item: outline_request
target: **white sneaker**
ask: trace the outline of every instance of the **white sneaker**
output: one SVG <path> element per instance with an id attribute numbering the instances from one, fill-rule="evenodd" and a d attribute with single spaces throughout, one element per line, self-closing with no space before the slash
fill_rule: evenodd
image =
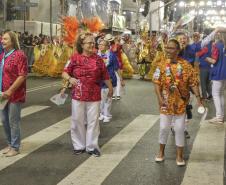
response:
<path id="1" fill-rule="evenodd" d="M 207 121 L 210 123 L 213 124 L 223 124 L 224 120 L 223 122 L 223 119 L 215 117 Z"/>
<path id="2" fill-rule="evenodd" d="M 111 119 L 112 117 L 112 115 L 110 113 L 107 117 Z"/>
<path id="3" fill-rule="evenodd" d="M 111 118 L 109 117 L 104 117 L 103 122 L 103 123 L 107 123 L 110 122 Z"/>
<path id="4" fill-rule="evenodd" d="M 101 114 L 99 117 L 100 122 L 101 121 L 104 120 L 104 116 Z"/>

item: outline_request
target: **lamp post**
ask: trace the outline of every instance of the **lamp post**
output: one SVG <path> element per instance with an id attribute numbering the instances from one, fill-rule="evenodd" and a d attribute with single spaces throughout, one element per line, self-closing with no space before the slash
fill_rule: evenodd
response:
<path id="1" fill-rule="evenodd" d="M 136 35 L 138 38 L 140 27 L 140 13 L 141 1 L 140 0 L 136 0 L 137 5 L 136 16 Z"/>
<path id="2" fill-rule="evenodd" d="M 26 30 L 26 19 L 27 9 L 26 4 L 26 0 L 24 0 L 23 5 L 24 3 L 24 34 Z"/>
<path id="3" fill-rule="evenodd" d="M 7 10 L 6 12 L 7 5 L 7 1 L 5 0 L 3 0 L 3 25 L 5 28 L 6 25 Z"/>
<path id="4" fill-rule="evenodd" d="M 51 41 L 53 41 L 52 38 L 52 0 L 50 0 L 50 35 Z"/>

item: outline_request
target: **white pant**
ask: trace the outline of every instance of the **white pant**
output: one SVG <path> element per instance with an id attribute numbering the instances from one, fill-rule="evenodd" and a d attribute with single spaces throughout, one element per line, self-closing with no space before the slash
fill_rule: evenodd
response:
<path id="1" fill-rule="evenodd" d="M 99 150 L 98 139 L 100 133 L 99 122 L 99 113 L 100 103 L 99 101 L 95 102 L 86 102 L 82 101 L 72 100 L 72 114 L 71 133 L 71 137 L 73 146 L 75 150 L 81 150 L 86 149 L 87 151 L 91 151 L 95 149 L 95 148 Z"/>
<path id="2" fill-rule="evenodd" d="M 213 98 L 216 111 L 216 117 L 221 119 L 224 118 L 224 89 L 226 81 L 226 80 L 221 80 L 217 81 L 213 80 L 212 87 L 212 94 Z"/>
<path id="3" fill-rule="evenodd" d="M 171 115 L 160 114 L 160 125 L 159 142 L 161 144 L 166 144 L 169 134 L 171 126 L 172 120 L 174 121 L 174 125 L 175 136 L 176 146 L 181 147 L 185 146 L 184 145 L 184 135 L 185 123 L 185 119 L 186 115 L 185 114 L 181 115 L 175 115 L 177 116 Z"/>
<path id="4" fill-rule="evenodd" d="M 117 72 L 115 72 L 117 79 L 117 85 L 114 92 L 113 96 L 120 96 L 121 92 L 121 83 L 120 78 Z"/>
<path id="5" fill-rule="evenodd" d="M 101 99 L 100 108 L 100 112 L 103 116 L 108 117 L 111 115 L 110 112 L 111 111 L 112 99 L 108 97 L 108 95 L 109 89 L 107 88 L 105 89 L 101 89 Z"/>

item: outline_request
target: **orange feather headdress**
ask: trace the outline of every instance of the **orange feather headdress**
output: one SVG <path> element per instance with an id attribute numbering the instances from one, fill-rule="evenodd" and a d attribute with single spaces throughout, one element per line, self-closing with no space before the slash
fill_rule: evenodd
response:
<path id="1" fill-rule="evenodd" d="M 64 36 L 64 41 L 70 45 L 72 45 L 73 46 L 76 40 L 76 36 L 81 32 L 89 32 L 96 33 L 103 29 L 104 28 L 104 24 L 103 23 L 99 17 L 93 17 L 89 19 L 85 18 L 83 19 L 79 22 L 76 17 L 72 16 L 64 16 L 66 17 L 62 17 L 62 22 L 64 29 L 63 38 Z"/>

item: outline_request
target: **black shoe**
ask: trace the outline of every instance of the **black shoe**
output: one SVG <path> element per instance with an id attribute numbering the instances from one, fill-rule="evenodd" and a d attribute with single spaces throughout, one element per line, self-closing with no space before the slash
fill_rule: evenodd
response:
<path id="1" fill-rule="evenodd" d="M 85 152 L 85 150 L 74 150 L 74 154 L 77 155 L 81 154 Z"/>
<path id="2" fill-rule="evenodd" d="M 185 130 L 184 133 L 186 138 L 189 139 L 190 137 L 189 133 L 187 133 L 189 132 Z"/>
<path id="3" fill-rule="evenodd" d="M 87 151 L 87 153 L 96 157 L 100 157 L 100 155 L 101 155 L 99 150 L 97 149 L 92 150 L 94 151 Z"/>
<path id="4" fill-rule="evenodd" d="M 211 96 L 213 95 L 211 95 L 207 97 L 207 100 L 211 101 L 213 97 Z"/>

